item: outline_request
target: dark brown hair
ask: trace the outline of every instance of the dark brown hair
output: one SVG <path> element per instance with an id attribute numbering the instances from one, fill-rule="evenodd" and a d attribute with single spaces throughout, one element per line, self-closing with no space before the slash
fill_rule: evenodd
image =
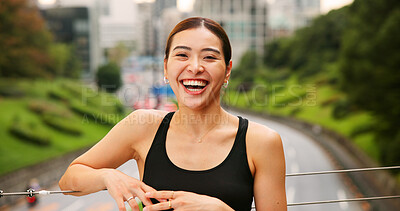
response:
<path id="1" fill-rule="evenodd" d="M 210 19 L 201 17 L 192 17 L 184 20 L 177 24 L 170 33 L 168 37 L 166 46 L 165 51 L 165 58 L 168 59 L 173 36 L 178 33 L 185 30 L 198 28 L 203 27 L 207 28 L 210 31 L 220 39 L 222 43 L 222 47 L 224 59 L 227 67 L 228 66 L 231 59 L 231 47 L 229 39 L 226 33 L 222 27 L 216 22 Z"/>

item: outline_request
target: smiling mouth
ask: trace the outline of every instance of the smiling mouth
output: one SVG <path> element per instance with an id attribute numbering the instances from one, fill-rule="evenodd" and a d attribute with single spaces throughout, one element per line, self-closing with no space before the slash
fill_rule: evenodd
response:
<path id="1" fill-rule="evenodd" d="M 185 79 L 181 81 L 181 82 L 186 89 L 191 92 L 200 92 L 205 89 L 205 88 L 208 84 L 208 81 L 200 79 Z"/>

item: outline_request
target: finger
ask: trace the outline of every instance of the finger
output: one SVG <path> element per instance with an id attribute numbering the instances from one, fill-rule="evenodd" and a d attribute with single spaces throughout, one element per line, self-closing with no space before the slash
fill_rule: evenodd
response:
<path id="1" fill-rule="evenodd" d="M 151 191 L 153 192 L 148 192 L 144 195 L 146 195 L 146 197 L 159 199 L 171 199 L 175 196 L 175 192 L 173 191 Z"/>
<path id="2" fill-rule="evenodd" d="M 128 201 L 127 202 L 131 208 L 131 209 L 135 211 L 139 211 L 139 207 L 135 199 L 132 199 Z"/>
<path id="3" fill-rule="evenodd" d="M 153 204 L 151 200 L 147 197 L 145 196 L 145 192 L 142 190 L 138 191 L 136 191 L 135 195 L 136 193 L 136 195 L 142 202 L 144 204 L 147 206 L 149 206 Z"/>
<path id="4" fill-rule="evenodd" d="M 150 186 L 149 186 L 142 182 L 141 189 L 142 187 L 143 193 L 143 197 L 139 197 L 146 206 L 151 205 L 153 204 L 151 200 L 147 197 L 145 195 L 146 192 L 153 192 L 157 191 L 157 190 Z"/>
<path id="5" fill-rule="evenodd" d="M 118 199 L 114 198 L 115 202 L 116 200 L 117 206 L 119 211 L 124 211 L 126 210 L 124 202 L 125 201 L 121 198 L 116 198 Z"/>
<path id="6" fill-rule="evenodd" d="M 150 186 L 142 182 L 142 186 L 141 186 L 144 191 L 146 192 L 150 192 L 157 191 L 157 190 Z"/>
<path id="7" fill-rule="evenodd" d="M 146 206 L 143 211 L 147 211 L 160 210 L 168 210 L 173 208 L 173 203 L 168 201 L 169 202 L 164 202 L 156 204 L 150 206 Z"/>

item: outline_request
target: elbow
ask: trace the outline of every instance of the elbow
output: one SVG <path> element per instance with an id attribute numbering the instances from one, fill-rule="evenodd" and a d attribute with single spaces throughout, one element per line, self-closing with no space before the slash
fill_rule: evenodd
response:
<path id="1" fill-rule="evenodd" d="M 58 182 L 59 187 L 61 191 L 75 191 L 76 189 L 73 184 L 73 176 L 69 174 L 68 173 L 68 168 L 67 170 L 64 174 L 60 179 Z M 65 195 L 76 195 L 76 193 L 62 193 Z"/>
<path id="2" fill-rule="evenodd" d="M 66 190 L 64 178 L 64 176 L 62 177 L 61 178 L 58 183 L 60 190 L 64 191 L 65 190 Z"/>
<path id="3" fill-rule="evenodd" d="M 69 187 L 66 177 L 65 173 L 61 178 L 58 183 L 60 190 L 64 191 L 69 190 L 70 190 L 73 188 Z"/>

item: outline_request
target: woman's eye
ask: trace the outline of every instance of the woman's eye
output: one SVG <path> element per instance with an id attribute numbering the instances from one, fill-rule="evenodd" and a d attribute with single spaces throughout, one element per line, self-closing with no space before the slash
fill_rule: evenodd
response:
<path id="1" fill-rule="evenodd" d="M 214 59 L 212 60 L 217 59 L 215 57 L 211 56 L 206 56 L 205 59 Z"/>
<path id="2" fill-rule="evenodd" d="M 175 56 L 182 57 L 187 57 L 187 55 L 185 54 L 178 54 Z"/>

